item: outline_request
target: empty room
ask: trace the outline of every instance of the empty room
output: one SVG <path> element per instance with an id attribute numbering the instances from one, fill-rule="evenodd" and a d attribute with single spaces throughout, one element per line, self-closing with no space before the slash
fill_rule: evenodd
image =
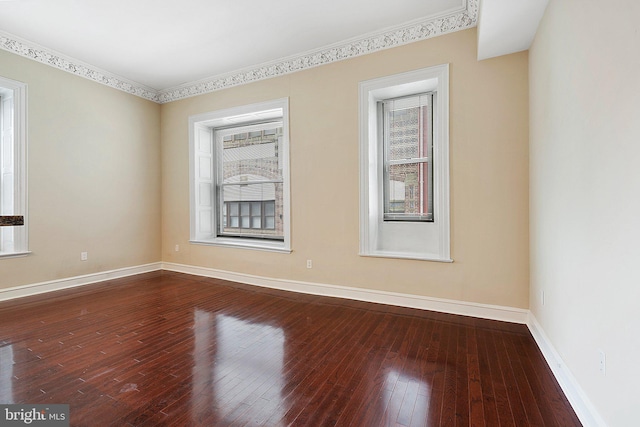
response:
<path id="1" fill-rule="evenodd" d="M 273 2 L 10 0 L 0 1 L 0 425 L 119 426 L 635 426 L 639 425 L 640 273 L 636 265 L 640 257 L 640 78 L 640 3 L 632 1 L 524 0 L 281 1 Z"/>

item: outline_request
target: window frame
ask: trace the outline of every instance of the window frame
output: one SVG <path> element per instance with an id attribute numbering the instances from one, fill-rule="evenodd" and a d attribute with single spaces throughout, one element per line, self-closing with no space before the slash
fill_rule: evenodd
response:
<path id="1" fill-rule="evenodd" d="M 189 117 L 190 195 L 190 242 L 196 244 L 263 250 L 287 253 L 291 253 L 290 232 L 290 190 L 289 145 L 289 102 L 288 97 L 274 100 L 209 112 Z M 273 123 L 282 122 L 282 136 L 278 151 L 279 160 L 282 164 L 283 205 L 282 209 L 283 235 L 282 239 L 271 239 L 260 236 L 232 235 L 228 233 L 219 235 L 218 230 L 219 226 L 218 222 L 222 222 L 223 202 L 217 195 L 216 184 L 219 172 L 216 168 L 216 155 L 215 132 L 226 129 L 243 127 L 261 123 Z M 199 157 L 199 147 L 204 147 L 203 155 Z M 211 164 L 211 170 L 208 176 L 205 170 Z M 211 220 L 210 226 L 205 222 Z M 206 203 L 199 203 L 202 199 Z"/>
<path id="2" fill-rule="evenodd" d="M 11 92 L 13 120 L 12 128 L 13 132 L 12 144 L 13 168 L 13 213 L 9 216 L 22 217 L 22 226 L 8 226 L 0 227 L 0 230 L 12 228 L 14 232 L 13 238 L 14 246 L 12 251 L 3 251 L 0 240 L 0 259 L 24 256 L 30 254 L 28 242 L 28 225 L 27 164 L 27 84 L 0 76 L 0 98 L 6 98 L 6 93 Z"/>
<path id="3" fill-rule="evenodd" d="M 436 66 L 360 82 L 359 89 L 360 163 L 360 256 L 367 256 L 424 260 L 430 261 L 451 262 L 450 251 L 449 150 L 449 64 Z M 384 221 L 384 149 L 380 136 L 383 131 L 378 112 L 378 102 L 387 99 L 434 91 L 433 116 L 433 221 Z"/>

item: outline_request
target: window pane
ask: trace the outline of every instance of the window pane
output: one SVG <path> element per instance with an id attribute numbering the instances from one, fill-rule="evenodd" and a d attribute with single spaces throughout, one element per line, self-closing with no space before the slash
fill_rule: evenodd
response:
<path id="1" fill-rule="evenodd" d="M 222 192 L 223 202 L 227 207 L 229 214 L 228 224 L 229 232 L 235 235 L 239 234 L 250 236 L 281 238 L 283 233 L 282 214 L 282 193 L 281 184 L 275 183 L 260 183 L 256 184 L 227 184 L 222 186 Z M 222 235 L 227 226 L 224 221 L 221 221 Z"/>
<path id="2" fill-rule="evenodd" d="M 241 228 L 250 228 L 249 223 L 250 225 L 250 219 L 247 215 L 247 217 L 242 216 L 244 217 L 241 217 Z"/>
<path id="3" fill-rule="evenodd" d="M 432 195 L 429 189 L 431 186 L 431 178 L 429 174 L 429 164 L 426 162 L 409 164 L 395 165 L 389 166 L 389 172 L 388 193 L 386 200 L 385 213 L 392 214 L 403 214 L 414 217 L 419 216 L 427 220 L 431 219 L 432 213 Z"/>
<path id="4" fill-rule="evenodd" d="M 265 228 L 268 229 L 274 229 L 275 227 L 275 218 L 273 217 L 265 217 Z"/>
<path id="5" fill-rule="evenodd" d="M 265 202 L 265 215 L 268 216 L 274 216 L 275 214 L 275 203 L 273 202 Z"/>
<path id="6" fill-rule="evenodd" d="M 255 202 L 251 204 L 251 215 L 254 216 L 260 216 L 261 214 L 261 207 L 262 203 L 259 202 Z"/>

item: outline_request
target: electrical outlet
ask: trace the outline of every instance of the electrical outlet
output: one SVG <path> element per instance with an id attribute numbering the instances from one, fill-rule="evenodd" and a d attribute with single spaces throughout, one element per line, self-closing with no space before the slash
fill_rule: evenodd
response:
<path id="1" fill-rule="evenodd" d="M 175 247 L 175 251 L 178 252 L 179 252 L 180 249 L 178 244 L 176 244 Z"/>
<path id="2" fill-rule="evenodd" d="M 86 252 L 81 252 L 81 256 L 80 257 L 81 261 L 87 261 L 88 259 L 88 253 Z"/>
<path id="3" fill-rule="evenodd" d="M 545 304 L 545 292 L 543 289 L 541 292 L 541 303 L 543 307 Z"/>
<path id="4" fill-rule="evenodd" d="M 599 358 L 599 371 L 600 371 L 602 375 L 606 375 L 606 356 L 603 350 L 598 350 Z"/>
<path id="5" fill-rule="evenodd" d="M 310 259 L 306 261 L 306 267 L 309 269 L 313 268 L 312 267 L 312 259 L 311 261 Z"/>

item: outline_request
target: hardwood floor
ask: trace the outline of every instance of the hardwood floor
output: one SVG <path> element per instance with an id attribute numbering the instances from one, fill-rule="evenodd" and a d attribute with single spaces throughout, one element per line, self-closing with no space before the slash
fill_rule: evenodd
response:
<path id="1" fill-rule="evenodd" d="M 84 287 L 0 303 L 0 403 L 69 403 L 72 426 L 233 426 L 254 425 L 281 426 L 571 426 L 580 424 L 525 326 L 410 309 L 292 293 L 169 272 L 155 272 Z"/>

